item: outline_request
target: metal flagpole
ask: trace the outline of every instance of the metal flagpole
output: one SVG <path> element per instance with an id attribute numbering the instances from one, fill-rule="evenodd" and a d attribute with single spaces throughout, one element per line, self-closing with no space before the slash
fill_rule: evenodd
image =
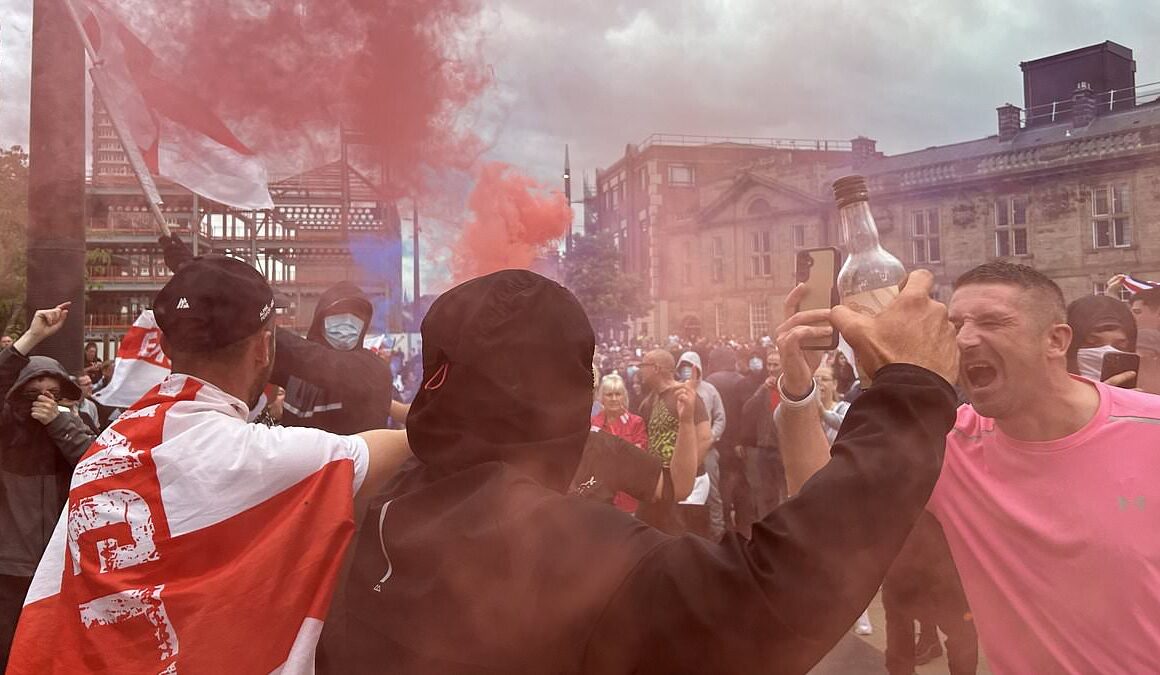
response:
<path id="1" fill-rule="evenodd" d="M 69 14 L 77 30 L 86 51 L 94 66 L 88 70 L 94 85 L 94 92 L 99 97 L 108 113 L 118 139 L 136 176 L 156 225 L 163 236 L 170 237 L 171 231 L 160 208 L 163 202 L 151 173 L 146 165 L 138 147 L 126 130 L 126 126 L 121 111 L 115 106 L 111 105 L 102 92 L 108 90 L 107 74 L 103 71 L 103 60 L 99 58 L 83 26 L 72 0 L 61 0 Z"/>

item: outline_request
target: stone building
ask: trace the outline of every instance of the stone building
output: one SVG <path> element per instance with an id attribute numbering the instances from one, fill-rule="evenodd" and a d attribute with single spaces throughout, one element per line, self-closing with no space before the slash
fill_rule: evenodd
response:
<path id="1" fill-rule="evenodd" d="M 655 310 L 644 329 L 662 333 L 755 336 L 770 334 L 782 317 L 781 300 L 792 286 L 795 254 L 801 248 L 842 244 L 829 185 L 839 176 L 855 172 L 866 176 L 883 244 L 909 267 L 925 267 L 935 272 L 940 297 L 946 300 L 955 277 L 979 263 L 1000 258 L 1027 263 L 1059 282 L 1069 300 L 1101 290 L 1114 273 L 1128 273 L 1148 279 L 1160 276 L 1160 88 L 1135 87 L 1131 51 L 1114 43 L 1105 43 L 1022 64 L 1028 101 L 1024 109 L 1008 104 L 997 109 L 997 133 L 988 137 L 891 156 L 875 153 L 873 141 L 858 138 L 839 154 L 843 165 L 835 167 L 832 156 L 785 149 L 732 168 L 699 185 L 685 208 L 656 223 L 651 245 Z M 1071 77 L 1071 93 L 1066 99 L 1042 101 Z"/>

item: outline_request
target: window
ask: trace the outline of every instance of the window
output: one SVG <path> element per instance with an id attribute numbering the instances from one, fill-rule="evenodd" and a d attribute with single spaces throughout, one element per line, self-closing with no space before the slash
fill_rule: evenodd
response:
<path id="1" fill-rule="evenodd" d="M 772 276 L 771 236 L 769 231 L 751 232 L 751 273 L 753 277 Z"/>
<path id="2" fill-rule="evenodd" d="M 722 302 L 717 302 L 714 307 L 715 327 L 715 336 L 722 336 L 726 334 L 726 305 Z"/>
<path id="3" fill-rule="evenodd" d="M 773 211 L 768 201 L 764 199 L 759 198 L 751 202 L 747 208 L 747 215 L 752 216 L 757 216 L 767 214 Z"/>
<path id="4" fill-rule="evenodd" d="M 759 301 L 757 302 L 751 302 L 749 306 L 750 322 L 750 334 L 751 338 L 758 339 L 767 335 L 769 331 L 769 327 L 767 309 L 767 305 L 765 301 Z"/>
<path id="5" fill-rule="evenodd" d="M 686 286 L 693 284 L 693 273 L 694 269 L 693 256 L 693 244 L 690 242 L 685 242 L 684 246 L 683 281 Z"/>
<path id="6" fill-rule="evenodd" d="M 648 171 L 647 167 L 644 167 L 639 170 L 640 186 L 641 191 L 647 193 L 648 189 Z"/>
<path id="7" fill-rule="evenodd" d="M 794 248 L 804 248 L 806 245 L 806 227 L 803 225 L 797 225 L 793 227 Z"/>
<path id="8" fill-rule="evenodd" d="M 1129 214 L 1129 192 L 1127 184 L 1115 184 L 1093 188 L 1091 192 L 1092 206 L 1093 244 L 1095 248 L 1127 247 L 1131 245 L 1131 236 Z"/>
<path id="9" fill-rule="evenodd" d="M 685 187 L 689 187 L 693 186 L 695 178 L 694 168 L 690 166 L 673 164 L 668 167 L 668 174 L 669 184 L 673 186 Z"/>
<path id="10" fill-rule="evenodd" d="M 1000 257 L 1019 256 L 1025 256 L 1029 254 L 1029 244 L 1027 228 L 1027 200 L 1023 197 L 1000 198 L 996 203 L 996 230 L 995 234 L 996 248 L 996 256 Z"/>
<path id="11" fill-rule="evenodd" d="M 941 261 L 939 213 L 937 209 L 912 212 L 912 232 L 914 259 L 914 263 L 935 263 Z"/>
<path id="12" fill-rule="evenodd" d="M 713 283 L 723 283 L 725 279 L 725 255 L 723 238 L 718 236 L 712 237 L 711 260 L 711 277 Z"/>

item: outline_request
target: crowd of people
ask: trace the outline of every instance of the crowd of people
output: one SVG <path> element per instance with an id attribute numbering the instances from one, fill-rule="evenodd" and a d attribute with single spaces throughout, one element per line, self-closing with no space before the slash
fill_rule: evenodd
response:
<path id="1" fill-rule="evenodd" d="M 176 239 L 163 239 L 167 262 L 175 273 L 153 305 L 173 373 L 127 410 L 107 409 L 91 397 L 112 380 L 114 366 L 86 344 L 82 371 L 71 373 L 34 350 L 67 320 L 69 303 L 35 312 L 24 335 L 0 338 L 0 660 L 14 673 L 83 672 L 285 672 L 806 672 L 848 631 L 872 633 L 866 607 L 880 590 L 886 618 L 888 673 L 907 675 L 945 650 L 952 674 L 975 673 L 981 643 L 995 672 L 1154 672 L 1160 669 L 1160 539 L 1149 533 L 1149 508 L 1160 501 L 1151 449 L 1160 443 L 1160 397 L 1138 391 L 1145 369 L 1107 373 L 1109 354 L 1160 360 L 1160 290 L 1141 291 L 1129 303 L 1097 295 L 1066 303 L 1057 285 L 1027 266 L 988 262 L 959 278 L 948 307 L 930 299 L 931 275 L 915 271 L 894 303 L 873 319 L 842 308 L 797 312 L 802 287 L 785 298 L 785 321 L 772 336 L 597 343 L 582 309 L 567 290 L 531 272 L 506 271 L 465 283 L 440 297 L 424 322 L 421 361 L 362 349 L 373 308 L 356 286 L 342 282 L 324 294 L 306 337 L 276 326 L 273 289 L 253 269 L 231 258 L 194 256 Z M 807 350 L 804 341 L 831 337 L 837 329 L 847 343 L 838 351 Z M 247 628 L 263 630 L 262 646 L 246 639 Z"/>

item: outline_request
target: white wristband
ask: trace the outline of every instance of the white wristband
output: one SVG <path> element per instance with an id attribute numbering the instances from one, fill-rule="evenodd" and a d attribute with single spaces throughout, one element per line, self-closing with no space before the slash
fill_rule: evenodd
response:
<path id="1" fill-rule="evenodd" d="M 785 405 L 787 408 L 794 409 L 806 408 L 812 405 L 817 405 L 817 400 L 819 393 L 816 385 L 811 378 L 811 389 L 804 399 L 798 400 L 794 400 L 787 395 L 782 384 L 784 374 L 778 377 L 777 386 L 780 397 L 780 404 Z"/>

